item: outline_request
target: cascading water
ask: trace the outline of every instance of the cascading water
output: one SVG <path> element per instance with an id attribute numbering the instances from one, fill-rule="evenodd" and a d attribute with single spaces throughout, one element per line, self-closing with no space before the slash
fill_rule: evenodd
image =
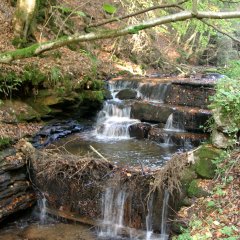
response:
<path id="1" fill-rule="evenodd" d="M 97 119 L 96 128 L 97 138 L 102 139 L 114 139 L 118 140 L 125 139 L 130 139 L 129 130 L 129 126 L 136 123 L 140 122 L 139 120 L 130 118 L 131 109 L 131 105 L 123 105 L 121 100 L 115 97 L 118 91 L 127 87 L 132 88 L 136 87 L 139 83 L 134 83 L 130 81 L 124 81 L 126 82 L 109 83 L 109 88 L 113 97 L 113 100 L 109 100 L 104 103 L 104 107 L 99 113 Z"/>
<path id="2" fill-rule="evenodd" d="M 120 234 L 120 230 L 124 227 L 123 226 L 124 208 L 127 195 L 125 191 L 121 190 L 117 191 L 117 189 L 111 188 L 107 188 L 104 195 L 102 205 L 103 217 L 103 221 L 101 229 L 99 233 L 99 237 L 103 238 L 107 238 L 117 239 Z"/>
<path id="3" fill-rule="evenodd" d="M 168 84 L 152 84 L 148 83 L 150 84 L 140 84 L 139 88 L 138 86 L 138 91 L 139 91 L 142 98 L 149 101 L 155 101 L 163 103 L 165 101 L 166 95 L 167 92 L 170 85 Z"/>
<path id="4" fill-rule="evenodd" d="M 164 130 L 167 131 L 182 132 L 184 132 L 184 128 L 181 123 L 182 122 L 178 120 L 177 123 L 174 123 L 173 118 L 174 117 L 173 114 L 174 113 L 170 114 L 165 125 Z"/>
<path id="5" fill-rule="evenodd" d="M 116 139 L 129 139 L 130 137 L 128 128 L 133 124 L 140 122 L 139 120 L 130 118 L 131 107 L 130 106 L 126 106 L 120 107 L 118 106 L 117 102 L 111 101 L 110 102 L 106 102 L 103 108 L 98 115 L 97 123 L 96 125 L 97 137 L 103 139 L 107 139 L 111 138 Z"/>
<path id="6" fill-rule="evenodd" d="M 153 196 L 152 193 L 147 203 L 147 209 L 148 213 L 146 217 L 146 240 L 151 240 L 152 232 L 153 234 L 152 229 L 152 224 L 153 218 L 152 220 L 153 208 Z"/>
<path id="7" fill-rule="evenodd" d="M 38 200 L 38 206 L 40 210 L 40 216 L 39 214 L 40 224 L 45 224 L 46 222 L 46 215 L 47 217 L 46 210 L 47 208 L 46 207 L 47 199 L 45 197 L 44 195 L 42 198 Z"/>
<path id="8" fill-rule="evenodd" d="M 166 189 L 164 192 L 164 196 L 162 208 L 161 226 L 161 236 L 160 240 L 166 240 L 168 239 L 167 230 L 167 224 L 168 208 L 169 197 L 169 193 Z"/>
<path id="9" fill-rule="evenodd" d="M 160 83 L 156 84 L 151 82 L 149 83 L 144 83 L 136 81 L 122 81 L 118 81 L 110 82 L 109 86 L 110 90 L 113 94 L 113 98 L 117 93 L 117 91 L 128 88 L 133 89 L 137 91 L 137 97 L 150 101 L 155 101 L 163 103 L 165 100 L 170 84 L 162 83 Z"/>

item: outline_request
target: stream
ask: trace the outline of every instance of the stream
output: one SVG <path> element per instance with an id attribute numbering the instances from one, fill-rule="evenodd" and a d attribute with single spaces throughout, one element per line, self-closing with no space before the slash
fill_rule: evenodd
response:
<path id="1" fill-rule="evenodd" d="M 113 98 L 105 101 L 103 108 L 98 114 L 93 128 L 80 133 L 76 133 L 61 139 L 54 144 L 57 146 L 62 146 L 68 151 L 74 154 L 82 156 L 91 151 L 90 145 L 110 161 L 119 166 L 129 167 L 147 167 L 151 169 L 158 167 L 162 167 L 166 161 L 170 159 L 175 152 L 188 150 L 193 147 L 190 142 L 185 142 L 184 146 L 178 146 L 172 143 L 171 139 L 167 135 L 161 143 L 144 139 L 138 139 L 130 137 L 129 127 L 142 122 L 138 119 L 131 118 L 131 105 L 136 100 L 120 100 L 118 97 L 119 92 L 124 89 L 131 89 L 135 91 L 136 95 L 136 99 L 158 103 L 164 103 L 169 86 L 170 85 L 165 83 L 157 86 L 149 84 L 143 84 L 136 82 L 127 81 L 123 82 L 118 81 L 116 82 L 109 82 L 109 88 Z M 152 231 L 153 212 L 152 207 L 153 202 L 150 197 L 147 208 L 148 213 L 146 217 L 146 231 L 133 229 L 129 228 L 124 225 L 124 208 L 126 200 L 128 196 L 128 192 L 123 189 L 111 188 L 108 187 L 102 197 L 102 222 L 98 228 L 91 229 L 90 227 L 81 225 L 65 223 L 55 220 L 49 220 L 45 212 L 46 203 L 45 198 L 38 204 L 39 208 L 37 216 L 28 218 L 19 222 L 15 222 L 0 230 L 0 239 L 5 240 L 22 240 L 27 239 L 31 240 L 35 239 L 58 240 L 91 240 L 95 239 L 112 240 L 118 239 L 141 240 L 168 240 L 168 226 L 167 222 L 168 210 L 169 193 L 165 191 L 162 204 L 160 233 L 157 234 Z M 185 131 L 182 123 L 173 124 L 173 116 L 171 113 L 161 131 L 168 133 L 169 132 L 176 132 L 180 133 Z M 151 127 L 157 125 L 156 123 L 150 123 Z M 33 218 L 33 222 L 28 220 Z"/>

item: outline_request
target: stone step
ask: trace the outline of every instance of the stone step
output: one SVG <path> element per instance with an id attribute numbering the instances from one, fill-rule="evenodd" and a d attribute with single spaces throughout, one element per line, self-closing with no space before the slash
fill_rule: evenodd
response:
<path id="1" fill-rule="evenodd" d="M 10 215 L 31 207 L 36 201 L 36 196 L 33 191 L 30 185 L 31 185 L 27 178 L 26 159 L 23 159 L 15 150 L 11 149 L 7 149 L 0 152 L 0 222 Z"/>
<path id="2" fill-rule="evenodd" d="M 193 132 L 203 132 L 202 125 L 203 127 L 212 115 L 210 110 L 203 109 L 195 107 L 176 106 L 172 105 L 158 103 L 154 103 L 145 101 L 137 101 L 133 103 L 131 111 L 131 118 L 138 119 L 142 121 L 154 123 L 161 123 L 166 124 L 167 121 L 170 115 L 173 114 L 173 122 L 183 126 L 185 130 Z"/>
<path id="3" fill-rule="evenodd" d="M 122 78 L 116 78 L 111 80 L 110 82 L 114 88 L 119 90 L 123 88 L 125 89 L 131 89 L 138 90 L 142 94 L 142 98 L 147 99 L 168 103 L 169 104 L 196 107 L 207 109 L 208 105 L 210 104 L 209 97 L 215 93 L 214 86 L 216 81 L 213 80 L 203 79 L 177 78 L 170 78 Z"/>
<path id="4" fill-rule="evenodd" d="M 154 127 L 149 131 L 148 135 L 148 139 L 151 140 L 161 143 L 166 143 L 173 144 L 177 146 L 181 146 L 185 147 L 187 145 L 185 144 L 190 144 L 193 146 L 199 146 L 200 143 L 207 140 L 209 137 L 209 135 L 207 134 L 196 133 L 180 132 L 174 132 L 166 131 L 160 128 Z"/>
<path id="5" fill-rule="evenodd" d="M 209 97 L 213 95 L 214 95 L 215 91 L 213 87 L 212 86 L 188 84 L 184 83 L 172 83 L 169 87 L 167 96 L 166 97 L 165 102 L 169 104 L 178 105 L 188 106 L 193 107 L 197 107 L 207 109 L 210 103 Z"/>

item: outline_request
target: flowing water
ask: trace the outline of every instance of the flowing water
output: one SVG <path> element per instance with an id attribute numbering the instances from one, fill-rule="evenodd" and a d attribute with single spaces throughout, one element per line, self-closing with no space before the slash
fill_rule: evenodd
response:
<path id="1" fill-rule="evenodd" d="M 170 114 L 165 125 L 164 130 L 167 131 L 179 132 L 183 132 L 185 131 L 181 120 L 179 119 L 176 121 L 174 121 L 174 117 L 173 113 L 171 114 Z"/>
<path id="2" fill-rule="evenodd" d="M 127 195 L 125 191 L 123 190 L 119 190 L 111 188 L 107 188 L 103 198 L 102 206 L 103 218 L 102 225 L 100 231 L 98 235 L 101 238 L 106 238 L 117 239 L 120 234 L 121 230 L 124 226 L 123 224 L 124 210 L 125 203 Z"/>
<path id="3" fill-rule="evenodd" d="M 169 193 L 166 189 L 164 192 L 164 196 L 162 208 L 162 212 L 161 225 L 161 240 L 166 240 L 168 239 L 167 230 L 167 224 L 168 210 L 169 194 Z"/>
<path id="4" fill-rule="evenodd" d="M 90 146 L 92 146 L 105 157 L 116 164 L 127 166 L 146 166 L 153 168 L 163 165 L 179 148 L 170 143 L 170 139 L 166 139 L 165 144 L 160 144 L 146 140 L 137 140 L 129 137 L 129 126 L 141 122 L 137 119 L 131 119 L 131 102 L 127 101 L 121 101 L 115 97 L 119 90 L 126 88 L 136 89 L 138 98 L 150 101 L 164 102 L 169 85 L 165 84 L 156 85 L 151 83 L 145 84 L 134 81 L 118 81 L 110 83 L 109 87 L 114 98 L 105 102 L 103 108 L 99 113 L 93 130 L 73 135 L 67 138 L 59 140 L 57 145 L 63 145 L 70 152 L 76 154 L 83 155 L 91 151 Z M 135 235 L 135 230 L 131 229 L 124 225 L 124 213 L 126 201 L 128 197 L 128 193 L 126 189 L 108 187 L 102 199 L 102 223 L 97 237 L 88 228 L 77 225 L 62 224 L 58 223 L 50 224 L 46 219 L 46 199 L 44 198 L 39 202 L 40 210 L 37 223 L 31 224 L 23 228 L 15 228 L 10 235 L 7 228 L 6 232 L 1 231 L 0 238 L 5 240 L 28 239 L 46 239 L 73 240 L 81 239 L 85 240 L 102 239 L 117 240 L 115 239 L 146 240 L 168 240 L 167 226 L 169 192 L 165 191 L 161 210 L 161 226 L 158 227 L 161 229 L 161 234 L 157 234 L 153 233 L 153 196 L 150 196 L 147 207 L 146 226 L 146 230 Z M 170 115 L 165 127 L 165 131 L 183 131 L 182 125 L 176 125 L 173 120 L 173 115 Z M 49 225 L 43 225 L 47 222 Z"/>
<path id="5" fill-rule="evenodd" d="M 47 215 L 46 210 L 46 203 L 47 201 L 44 195 L 39 199 L 38 200 L 38 206 L 40 210 L 39 219 L 40 217 L 40 224 L 45 224 L 46 222 Z"/>

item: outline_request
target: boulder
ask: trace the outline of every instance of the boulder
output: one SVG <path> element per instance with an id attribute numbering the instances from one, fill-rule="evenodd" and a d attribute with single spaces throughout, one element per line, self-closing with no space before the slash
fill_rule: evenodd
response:
<path id="1" fill-rule="evenodd" d="M 221 148 L 225 149 L 229 147 L 233 144 L 233 140 L 232 142 L 231 140 L 227 135 L 220 131 L 216 130 L 215 129 L 212 133 L 211 138 L 212 136 L 212 142 L 215 147 L 220 148 Z"/>
<path id="2" fill-rule="evenodd" d="M 197 149 L 194 153 L 194 166 L 193 166 L 195 171 L 200 177 L 210 179 L 214 177 L 215 175 L 216 166 L 213 162 L 213 160 L 219 157 L 222 151 L 218 149 L 211 145 L 203 145 Z"/>
<path id="3" fill-rule="evenodd" d="M 30 121 L 35 120 L 40 118 L 40 114 L 35 110 L 30 105 L 26 103 L 21 101 L 15 100 L 9 101 L 11 100 L 5 100 L 0 106 L 0 121 L 6 123 L 14 123 L 19 122 Z"/>
<path id="4" fill-rule="evenodd" d="M 129 129 L 130 137 L 134 137 L 138 139 L 141 139 L 148 138 L 148 134 L 150 130 L 153 127 L 148 123 L 137 123 L 135 124 L 130 126 Z"/>
<path id="5" fill-rule="evenodd" d="M 186 106 L 193 107 L 197 107 L 207 109 L 209 104 L 210 104 L 209 97 L 209 96 L 214 95 L 215 91 L 213 87 L 213 86 L 198 85 L 187 83 L 173 83 L 169 88 L 168 93 L 166 99 L 166 103 L 170 104 Z"/>
<path id="6" fill-rule="evenodd" d="M 122 89 L 124 90 L 120 90 L 116 95 L 116 97 L 122 100 L 129 99 L 136 99 L 137 95 L 137 91 L 136 91 L 132 89 Z"/>

